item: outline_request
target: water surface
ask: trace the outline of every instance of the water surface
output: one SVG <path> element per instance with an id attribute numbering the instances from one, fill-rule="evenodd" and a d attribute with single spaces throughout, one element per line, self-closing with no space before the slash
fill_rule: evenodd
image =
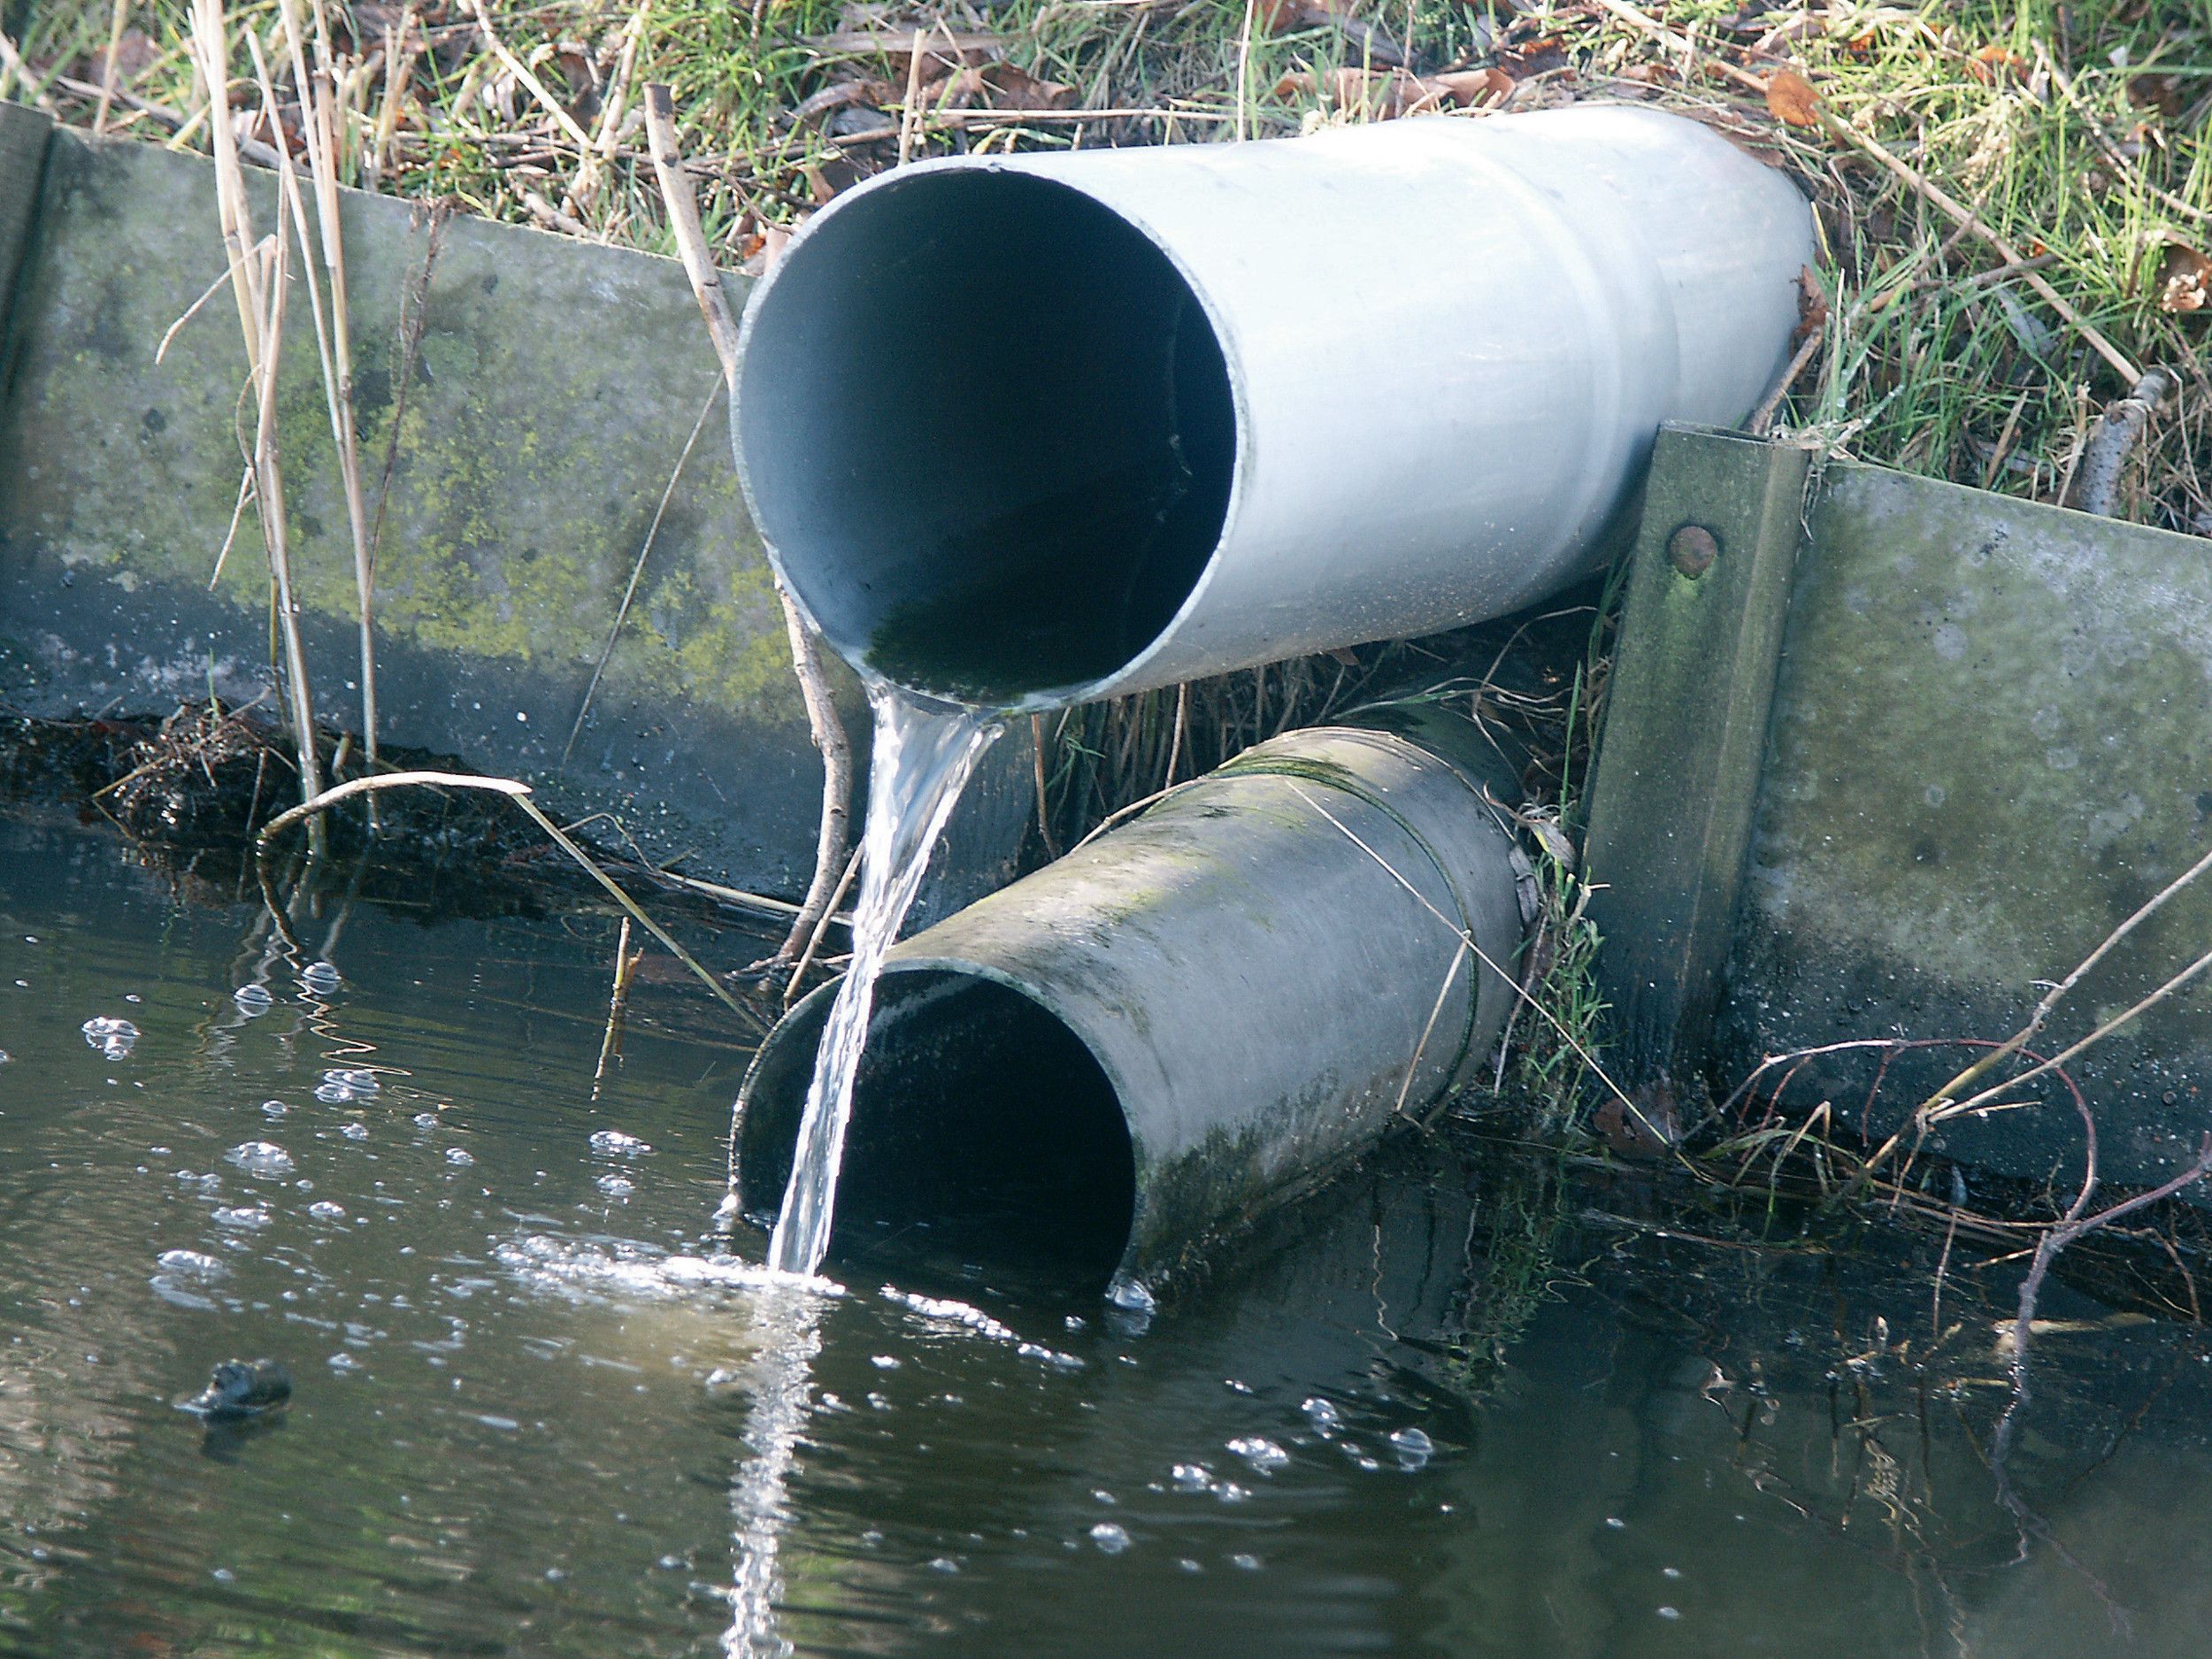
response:
<path id="1" fill-rule="evenodd" d="M 257 899 L 175 881 L 103 833 L 20 817 L 0 824 L 0 1652 L 30 1654 L 693 1655 L 791 1646 L 803 1654 L 1674 1655 L 2198 1655 L 2212 1609 L 2212 1366 L 2195 1332 L 2170 1323 L 2110 1324 L 2107 1307 L 2055 1286 L 2043 1310 L 2085 1326 L 2044 1339 L 2036 1402 L 2010 1473 L 2055 1539 L 2022 1546 L 1982 1454 L 2004 1396 L 1993 1336 L 2013 1281 L 1955 1251 L 1939 1310 L 1931 1293 L 1942 1238 L 1810 1227 L 1800 1217 L 1700 1204 L 1647 1178 L 1582 1175 L 1455 1136 L 1402 1141 L 1360 1173 L 1270 1220 L 1212 1281 L 1148 1323 L 912 1235 L 833 1252 L 826 1270 L 843 1288 L 795 1315 L 763 1286 L 757 1237 L 729 1256 L 706 1226 L 722 1185 L 723 1134 L 751 1034 L 680 983 L 641 985 L 620 1058 L 594 1097 L 614 918 L 446 918 L 327 894 L 297 906 L 298 955 L 273 938 Z M 211 1435 L 174 1408 L 221 1358 L 269 1355 L 292 1368 L 298 1392 L 274 1426 Z"/>

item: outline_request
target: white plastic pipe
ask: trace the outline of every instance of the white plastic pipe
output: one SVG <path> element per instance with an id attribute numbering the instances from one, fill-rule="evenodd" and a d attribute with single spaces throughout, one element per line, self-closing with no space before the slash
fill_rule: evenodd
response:
<path id="1" fill-rule="evenodd" d="M 1510 611 L 1594 570 L 1610 550 L 1662 421 L 1738 422 L 1773 381 L 1797 319 L 1797 273 L 1813 258 L 1811 212 L 1792 183 L 1694 121 L 1636 107 L 1582 107 L 1517 117 L 1417 119 L 1276 142 L 940 160 L 878 176 L 816 216 L 753 295 L 745 320 L 736 443 L 746 493 L 775 563 L 833 646 L 858 666 L 933 695 L 1021 710 L 1133 691 L 1329 648 L 1437 631 Z"/>

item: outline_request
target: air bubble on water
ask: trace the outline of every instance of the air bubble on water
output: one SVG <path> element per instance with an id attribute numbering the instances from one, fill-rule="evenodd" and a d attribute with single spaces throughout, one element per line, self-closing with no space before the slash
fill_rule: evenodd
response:
<path id="1" fill-rule="evenodd" d="M 278 1100 L 271 1099 L 262 1102 L 260 1110 L 265 1116 L 273 1121 L 287 1115 L 290 1109 L 287 1103 Z"/>
<path id="2" fill-rule="evenodd" d="M 1678 1568 L 1669 1566 L 1662 1569 L 1663 1576 L 1671 1580 L 1679 1580 L 1683 1576 L 1682 1571 Z"/>
<path id="3" fill-rule="evenodd" d="M 592 1133 L 588 1141 L 593 1151 L 603 1154 L 627 1157 L 641 1156 L 652 1153 L 653 1148 L 642 1140 L 617 1130 L 604 1129 Z"/>
<path id="4" fill-rule="evenodd" d="M 437 1128 L 440 1121 L 434 1113 L 424 1112 L 414 1115 L 412 1121 L 417 1127 L 426 1130 L 430 1130 Z"/>
<path id="5" fill-rule="evenodd" d="M 1204 1465 L 1194 1463 L 1178 1463 L 1171 1469 L 1171 1480 L 1178 1490 L 1188 1493 L 1196 1493 L 1210 1490 L 1213 1484 L 1213 1475 Z"/>
<path id="6" fill-rule="evenodd" d="M 1245 1571 L 1259 1571 L 1263 1563 L 1257 1556 L 1248 1553 L 1239 1553 L 1230 1555 L 1229 1560 L 1232 1565 Z"/>
<path id="7" fill-rule="evenodd" d="M 1125 1272 L 1116 1271 L 1106 1291 L 1106 1300 L 1113 1306 L 1129 1313 L 1148 1316 L 1156 1310 L 1156 1300 L 1152 1292 L 1141 1281 Z"/>
<path id="8" fill-rule="evenodd" d="M 298 977 L 303 987 L 318 995 L 329 995 L 339 989 L 342 982 L 342 973 L 332 963 L 319 959 L 301 969 Z"/>
<path id="9" fill-rule="evenodd" d="M 213 1256 L 188 1249 L 176 1248 L 162 1252 L 157 1258 L 157 1265 L 168 1274 L 205 1282 L 226 1278 L 230 1271 L 227 1263 Z"/>
<path id="10" fill-rule="evenodd" d="M 342 1373 L 349 1373 L 361 1369 L 362 1363 L 350 1354 L 342 1351 L 329 1356 L 326 1363 L 332 1371 Z"/>
<path id="11" fill-rule="evenodd" d="M 1291 1460 L 1289 1453 L 1279 1444 L 1261 1437 L 1247 1436 L 1228 1440 L 1227 1449 L 1242 1459 L 1259 1474 L 1269 1475 L 1287 1465 Z"/>
<path id="12" fill-rule="evenodd" d="M 1323 1397 L 1314 1396 L 1306 1399 L 1302 1404 L 1301 1409 L 1315 1429 L 1325 1437 L 1340 1426 L 1341 1419 L 1339 1410 L 1333 1402 Z"/>
<path id="13" fill-rule="evenodd" d="M 250 983 L 240 987 L 233 994 L 233 1001 L 242 1014 L 250 1018 L 257 1018 L 268 1011 L 273 1005 L 274 998 L 265 986 L 256 983 Z"/>
<path id="14" fill-rule="evenodd" d="M 1130 1548 L 1131 1540 L 1126 1531 L 1120 1525 L 1108 1522 L 1102 1522 L 1089 1528 L 1089 1535 L 1095 1546 L 1103 1553 L 1117 1555 Z"/>
<path id="15" fill-rule="evenodd" d="M 217 1225 L 231 1228 L 256 1230 L 270 1225 L 271 1217 L 267 1210 L 256 1206 L 219 1207 L 212 1212 L 212 1219 Z"/>
<path id="16" fill-rule="evenodd" d="M 354 1141 L 365 1141 L 368 1137 L 369 1132 L 365 1124 L 358 1121 L 353 1121 L 342 1125 L 341 1133 L 345 1138 Z"/>
<path id="17" fill-rule="evenodd" d="M 1624 1519 L 1616 1517 L 1606 1517 L 1604 1523 L 1607 1528 L 1613 1530 L 1624 1530 L 1626 1525 Z"/>
<path id="18" fill-rule="evenodd" d="M 1224 1503 L 1239 1503 L 1248 1501 L 1251 1495 L 1250 1490 L 1233 1481 L 1219 1481 L 1213 1488 L 1216 1496 Z"/>
<path id="19" fill-rule="evenodd" d="M 1656 1609 L 1657 1616 L 1663 1619 L 1671 1621 L 1679 1619 L 1681 1616 L 1678 1610 L 1674 1607 L 1663 1605 Z"/>
<path id="20" fill-rule="evenodd" d="M 453 1165 L 463 1167 L 472 1165 L 475 1161 L 474 1156 L 461 1148 L 448 1148 L 444 1154 L 445 1161 Z"/>
<path id="21" fill-rule="evenodd" d="M 332 1222 L 344 1219 L 347 1213 L 343 1207 L 335 1202 L 325 1200 L 310 1204 L 307 1212 L 310 1216 L 319 1220 Z"/>
<path id="22" fill-rule="evenodd" d="M 611 1197 L 625 1198 L 630 1195 L 634 1190 L 634 1183 L 619 1174 L 610 1173 L 600 1177 L 595 1185 L 601 1192 Z"/>
<path id="23" fill-rule="evenodd" d="M 872 1356 L 872 1363 L 877 1369 L 887 1371 L 900 1368 L 901 1361 L 895 1356 L 888 1355 L 879 1355 Z"/>
<path id="24" fill-rule="evenodd" d="M 380 1083 L 374 1071 L 356 1068 L 334 1068 L 324 1071 L 323 1079 L 315 1091 L 316 1098 L 326 1103 L 341 1103 L 380 1093 Z"/>
<path id="25" fill-rule="evenodd" d="M 1417 1427 L 1408 1427 L 1394 1432 L 1388 1438 L 1397 1455 L 1401 1466 L 1409 1471 L 1419 1470 L 1429 1462 L 1434 1452 L 1433 1441 L 1424 1431 Z"/>
<path id="26" fill-rule="evenodd" d="M 236 1146 L 225 1155 L 226 1160 L 249 1174 L 262 1177 L 276 1177 L 290 1173 L 295 1168 L 294 1160 L 285 1149 L 277 1144 L 264 1141 L 250 1141 Z"/>
<path id="27" fill-rule="evenodd" d="M 130 1020 L 110 1017 L 96 1017 L 82 1023 L 81 1029 L 89 1046 L 97 1050 L 107 1059 L 118 1060 L 129 1056 L 141 1033 Z"/>
<path id="28" fill-rule="evenodd" d="M 949 1557 L 941 1556 L 933 1559 L 927 1563 L 928 1568 L 932 1571 L 949 1575 L 956 1573 L 960 1571 L 958 1563 Z"/>

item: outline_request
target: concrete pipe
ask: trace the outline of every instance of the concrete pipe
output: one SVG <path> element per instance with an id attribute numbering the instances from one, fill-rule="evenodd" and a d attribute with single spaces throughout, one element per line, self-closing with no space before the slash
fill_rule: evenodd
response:
<path id="1" fill-rule="evenodd" d="M 837 1233 L 847 1242 L 877 1226 L 971 1227 L 979 1249 L 1004 1248 L 1010 1228 L 1079 1278 L 1157 1280 L 1223 1221 L 1242 1218 L 1370 1141 L 1398 1115 L 1420 1116 L 1478 1072 L 1507 1018 L 1528 895 L 1513 841 L 1482 799 L 1479 766 L 1459 724 L 1456 738 L 1339 727 L 1302 730 L 1261 745 L 1056 863 L 896 946 L 887 959 L 858 1076 L 837 1207 Z M 765 1041 L 742 1087 L 736 1157 L 740 1203 L 748 1214 L 772 1214 L 785 1189 L 800 1114 L 834 986 L 823 986 L 797 1005 Z"/>
<path id="2" fill-rule="evenodd" d="M 1662 421 L 1737 422 L 1774 380 L 1798 318 L 1796 277 L 1813 257 L 1810 210 L 1792 184 L 1694 121 L 1636 107 L 1584 107 L 1483 119 L 1426 117 L 1277 142 L 941 159 L 882 174 L 836 201 L 800 232 L 747 308 L 735 445 L 755 518 L 787 582 L 833 647 L 860 668 L 936 697 L 1018 710 L 1138 690 L 1336 646 L 1438 631 L 1516 610 L 1592 571 L 1609 552 Z"/>

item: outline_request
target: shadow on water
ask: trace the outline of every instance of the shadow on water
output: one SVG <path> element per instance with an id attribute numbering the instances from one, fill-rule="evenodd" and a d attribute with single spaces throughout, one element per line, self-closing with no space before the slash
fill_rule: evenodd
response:
<path id="1" fill-rule="evenodd" d="M 616 919 L 585 913 L 425 918 L 334 887 L 296 906 L 285 947 L 254 895 L 192 893 L 73 825 L 0 819 L 0 1652 L 57 1659 L 129 1653 L 624 1656 L 762 1653 L 1598 1655 L 2195 1655 L 2212 1609 L 2212 1370 L 2200 1333 L 2054 1284 L 2011 1479 L 2052 1532 L 2024 1549 L 1985 1460 L 2008 1391 L 1999 1339 L 2020 1267 L 1956 1240 L 1564 1162 L 1457 1125 L 1396 1141 L 1323 1190 L 1272 1214 L 1147 1325 L 1007 1245 L 1008 1189 L 958 1225 L 864 1220 L 830 1260 L 840 1289 L 772 1287 L 749 1238 L 733 1256 L 707 1233 L 747 1035 L 683 986 L 641 983 L 623 1051 L 594 1097 Z M 282 1429 L 210 1444 L 173 1406 L 226 1358 L 268 1356 L 293 1375 Z"/>

